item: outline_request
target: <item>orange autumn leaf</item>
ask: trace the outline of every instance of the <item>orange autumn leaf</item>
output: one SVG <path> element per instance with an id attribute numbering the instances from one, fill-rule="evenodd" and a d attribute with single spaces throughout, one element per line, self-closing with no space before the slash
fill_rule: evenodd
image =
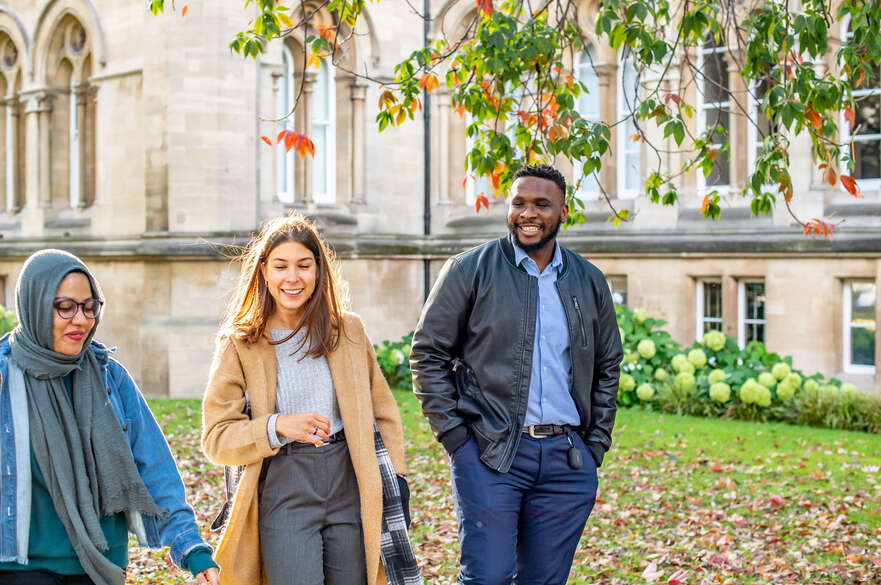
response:
<path id="1" fill-rule="evenodd" d="M 489 211 L 489 201 L 482 191 L 476 196 L 475 203 L 475 212 L 479 213 L 481 206 L 484 206 Z"/>
<path id="2" fill-rule="evenodd" d="M 547 134 L 549 139 L 552 141 L 556 141 L 566 137 L 566 133 L 565 129 L 559 125 L 554 125 L 549 129 Z"/>
<path id="3" fill-rule="evenodd" d="M 642 138 L 642 137 L 641 133 L 637 132 L 630 136 L 630 140 L 634 142 L 639 142 Z"/>
<path id="4" fill-rule="evenodd" d="M 261 136 L 261 140 L 262 140 L 268 145 L 271 147 L 272 146 L 272 142 L 271 139 L 265 136 Z"/>
<path id="5" fill-rule="evenodd" d="M 822 129 L 822 121 L 818 113 L 812 109 L 809 109 L 806 114 L 806 117 L 810 124 L 818 131 Z"/>
<path id="6" fill-rule="evenodd" d="M 478 9 L 482 12 L 487 16 L 493 15 L 494 11 L 492 0 L 475 0 Z"/>
<path id="7" fill-rule="evenodd" d="M 825 179 L 830 186 L 834 186 L 837 181 L 838 177 L 837 172 L 831 167 L 827 167 L 824 172 Z"/>
<path id="8" fill-rule="evenodd" d="M 455 111 L 460 117 L 464 116 L 466 111 L 465 106 L 464 104 L 460 104 L 455 107 Z"/>
<path id="9" fill-rule="evenodd" d="M 804 236 L 813 235 L 817 235 L 831 239 L 834 234 L 834 226 L 827 222 L 821 220 L 817 218 L 814 218 L 805 223 L 804 228 Z M 823 476 L 817 477 L 814 478 L 818 479 Z M 816 470 L 813 474 L 817 474 Z"/>
<path id="10" fill-rule="evenodd" d="M 439 82 L 438 78 L 434 74 L 426 73 L 419 79 L 418 86 L 423 89 L 430 94 L 435 88 L 439 87 Z"/>
<path id="11" fill-rule="evenodd" d="M 703 199 L 702 204 L 700 210 L 701 214 L 705 214 L 709 206 L 709 195 L 705 195 Z"/>
<path id="12" fill-rule="evenodd" d="M 466 188 L 468 179 L 469 179 L 470 175 L 466 174 L 463 178 L 461 183 L 462 187 L 462 188 Z"/>
<path id="13" fill-rule="evenodd" d="M 188 5 L 185 5 L 182 7 L 181 18 L 184 18 L 186 15 L 188 11 Z"/>
<path id="14" fill-rule="evenodd" d="M 857 198 L 863 198 L 863 196 L 859 190 L 859 189 L 854 178 L 850 176 L 842 175 L 840 177 L 840 181 L 843 187 L 853 196 Z"/>
<path id="15" fill-rule="evenodd" d="M 336 25 L 325 25 L 319 24 L 316 28 L 318 29 L 321 37 L 325 39 L 332 44 L 334 44 L 336 32 L 335 34 Z"/>
<path id="16" fill-rule="evenodd" d="M 315 147 L 313 142 L 308 137 L 303 134 L 296 134 L 297 137 L 295 141 L 295 148 L 301 159 L 304 159 L 306 154 L 309 153 L 314 159 L 315 151 Z"/>
<path id="17" fill-rule="evenodd" d="M 861 67 L 860 72 L 860 74 L 858 78 L 856 83 L 856 87 L 860 87 L 862 83 L 865 79 L 866 75 L 865 76 L 865 72 Z"/>
<path id="18" fill-rule="evenodd" d="M 850 131 L 853 131 L 855 124 L 855 114 L 853 110 L 848 106 L 844 110 L 844 116 L 847 122 L 849 123 Z"/>
<path id="19" fill-rule="evenodd" d="M 718 155 L 719 151 L 718 149 L 709 148 L 707 154 L 708 158 L 712 161 L 715 161 Z"/>
<path id="20" fill-rule="evenodd" d="M 394 94 L 391 90 L 386 90 L 381 93 L 379 100 L 379 106 L 380 110 L 384 108 L 388 109 L 398 100 Z"/>
<path id="21" fill-rule="evenodd" d="M 286 151 L 289 152 L 294 146 L 296 137 L 296 133 L 290 130 L 286 130 L 284 133 L 284 143 Z"/>

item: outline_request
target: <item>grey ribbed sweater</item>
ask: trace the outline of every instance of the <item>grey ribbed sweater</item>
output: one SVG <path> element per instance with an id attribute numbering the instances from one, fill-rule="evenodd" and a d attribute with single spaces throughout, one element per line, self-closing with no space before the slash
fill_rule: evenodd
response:
<path id="1" fill-rule="evenodd" d="M 330 420 L 330 435 L 334 434 L 343 428 L 330 370 L 326 357 L 315 358 L 307 356 L 308 344 L 297 351 L 305 335 L 305 329 L 301 329 L 289 340 L 275 346 L 277 365 L 276 414 L 269 418 L 267 429 L 270 444 L 275 448 L 292 441 L 276 433 L 276 422 L 278 414 L 294 414 L 306 412 L 314 412 L 323 416 Z M 271 337 L 276 341 L 284 339 L 292 331 L 271 329 Z"/>

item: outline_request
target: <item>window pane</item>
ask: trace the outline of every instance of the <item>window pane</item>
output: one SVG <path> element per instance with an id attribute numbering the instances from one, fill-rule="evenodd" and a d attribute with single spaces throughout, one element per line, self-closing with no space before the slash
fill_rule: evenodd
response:
<path id="1" fill-rule="evenodd" d="M 721 283 L 717 282 L 704 282 L 704 318 L 717 318 L 721 319 L 722 315 L 722 298 Z"/>
<path id="2" fill-rule="evenodd" d="M 765 340 L 764 335 L 764 324 L 747 324 L 746 329 L 746 342 L 748 343 L 751 341 L 759 341 L 764 343 Z"/>
<path id="3" fill-rule="evenodd" d="M 324 121 L 329 119 L 330 86 L 328 62 L 322 59 L 322 65 L 318 72 L 318 76 L 315 85 L 315 91 L 313 95 L 312 105 L 313 109 L 313 120 Z"/>
<path id="4" fill-rule="evenodd" d="M 323 126 L 313 125 L 312 131 L 313 135 L 312 139 L 315 147 L 315 152 L 313 166 L 313 193 L 317 196 L 325 195 L 327 191 L 327 127 Z"/>
<path id="5" fill-rule="evenodd" d="M 578 110 L 580 115 L 586 119 L 592 121 L 598 121 L 600 118 L 600 95 L 599 80 L 593 67 L 593 56 L 594 52 L 592 46 L 589 46 L 579 55 L 577 76 L 579 81 L 585 85 L 588 91 L 580 94 L 578 102 Z"/>
<path id="6" fill-rule="evenodd" d="M 730 116 L 727 108 L 712 108 L 705 111 L 706 129 L 713 130 L 718 126 L 722 126 L 723 132 L 714 131 L 709 137 L 709 142 L 717 144 L 722 143 L 730 132 Z"/>
<path id="7" fill-rule="evenodd" d="M 856 179 L 874 179 L 881 178 L 881 145 L 881 141 L 875 140 L 870 140 L 866 141 L 854 141 L 853 146 L 853 159 L 855 164 L 854 175 Z"/>
<path id="8" fill-rule="evenodd" d="M 869 95 L 855 98 L 856 135 L 867 134 L 877 134 L 881 133 L 881 118 L 879 110 L 879 105 L 881 105 L 881 96 L 875 95 Z"/>
<path id="9" fill-rule="evenodd" d="M 726 101 L 728 100 L 728 64 L 725 52 L 709 52 L 704 54 L 703 87 L 703 100 L 708 103 Z M 712 42 L 707 46 L 712 47 Z"/>
<path id="10" fill-rule="evenodd" d="M 764 319 L 764 283 L 745 283 L 746 305 L 746 319 Z"/>
<path id="11" fill-rule="evenodd" d="M 875 285 L 870 282 L 851 282 L 851 314 L 852 323 L 860 323 L 874 326 L 875 320 L 875 306 L 876 300 Z"/>
<path id="12" fill-rule="evenodd" d="M 719 154 L 714 162 L 712 170 L 705 180 L 705 184 L 709 187 L 718 186 L 726 186 L 730 184 L 730 167 L 727 155 L 723 154 Z"/>
<path id="13" fill-rule="evenodd" d="M 627 280 L 625 276 L 609 276 L 607 279 L 607 283 L 612 294 L 613 302 L 617 305 L 627 306 Z"/>
<path id="14" fill-rule="evenodd" d="M 703 332 L 706 333 L 712 330 L 718 331 L 722 331 L 722 322 L 716 322 L 704 321 Z"/>
<path id="15" fill-rule="evenodd" d="M 858 365 L 875 366 L 875 328 L 857 327 L 851 327 L 851 364 Z"/>

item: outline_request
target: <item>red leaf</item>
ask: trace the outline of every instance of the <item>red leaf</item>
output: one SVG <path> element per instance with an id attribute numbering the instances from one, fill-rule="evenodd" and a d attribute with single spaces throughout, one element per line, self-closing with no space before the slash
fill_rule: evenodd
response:
<path id="1" fill-rule="evenodd" d="M 182 7 L 181 18 L 184 18 L 186 15 L 188 11 L 188 5 L 185 5 Z"/>
<path id="2" fill-rule="evenodd" d="M 482 192 L 476 196 L 475 205 L 475 211 L 479 213 L 481 205 L 485 207 L 489 211 L 489 201 L 487 197 Z"/>
<path id="3" fill-rule="evenodd" d="M 283 130 L 279 132 L 277 136 L 276 143 L 281 143 L 281 142 L 284 138 L 287 132 L 287 130 Z"/>
<path id="4" fill-rule="evenodd" d="M 686 579 L 687 574 L 685 570 L 679 569 L 668 578 L 667 585 L 686 585 L 687 582 Z"/>
<path id="5" fill-rule="evenodd" d="M 855 124 L 855 114 L 853 110 L 848 106 L 844 109 L 844 115 L 845 119 L 849 122 L 850 130 L 853 131 Z"/>
<path id="6" fill-rule="evenodd" d="M 853 196 L 857 198 L 863 198 L 853 177 L 849 176 L 842 175 L 840 177 L 840 181 L 843 187 Z"/>
<path id="7" fill-rule="evenodd" d="M 494 10 L 492 0 L 475 0 L 476 4 L 480 11 L 481 11 L 487 16 L 493 15 Z"/>
<path id="8" fill-rule="evenodd" d="M 272 146 L 272 142 L 271 139 L 265 136 L 261 136 L 261 138 L 265 143 L 271 147 Z"/>
<path id="9" fill-rule="evenodd" d="M 665 104 L 669 105 L 669 103 L 672 99 L 677 105 L 681 105 L 683 101 L 681 96 L 677 94 L 671 93 L 667 93 L 664 97 Z"/>
<path id="10" fill-rule="evenodd" d="M 287 129 L 285 132 L 284 142 L 286 151 L 290 151 L 293 146 L 294 146 L 297 135 L 293 132 Z"/>

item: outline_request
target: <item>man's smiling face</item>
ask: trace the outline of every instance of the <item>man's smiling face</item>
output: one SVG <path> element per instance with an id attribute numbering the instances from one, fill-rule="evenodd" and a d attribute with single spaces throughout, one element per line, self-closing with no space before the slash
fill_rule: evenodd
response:
<path id="1" fill-rule="evenodd" d="M 512 185 L 507 221 L 508 227 L 518 246 L 527 252 L 539 250 L 552 243 L 568 213 L 568 206 L 564 203 L 565 196 L 554 181 L 537 177 L 519 177 Z"/>

